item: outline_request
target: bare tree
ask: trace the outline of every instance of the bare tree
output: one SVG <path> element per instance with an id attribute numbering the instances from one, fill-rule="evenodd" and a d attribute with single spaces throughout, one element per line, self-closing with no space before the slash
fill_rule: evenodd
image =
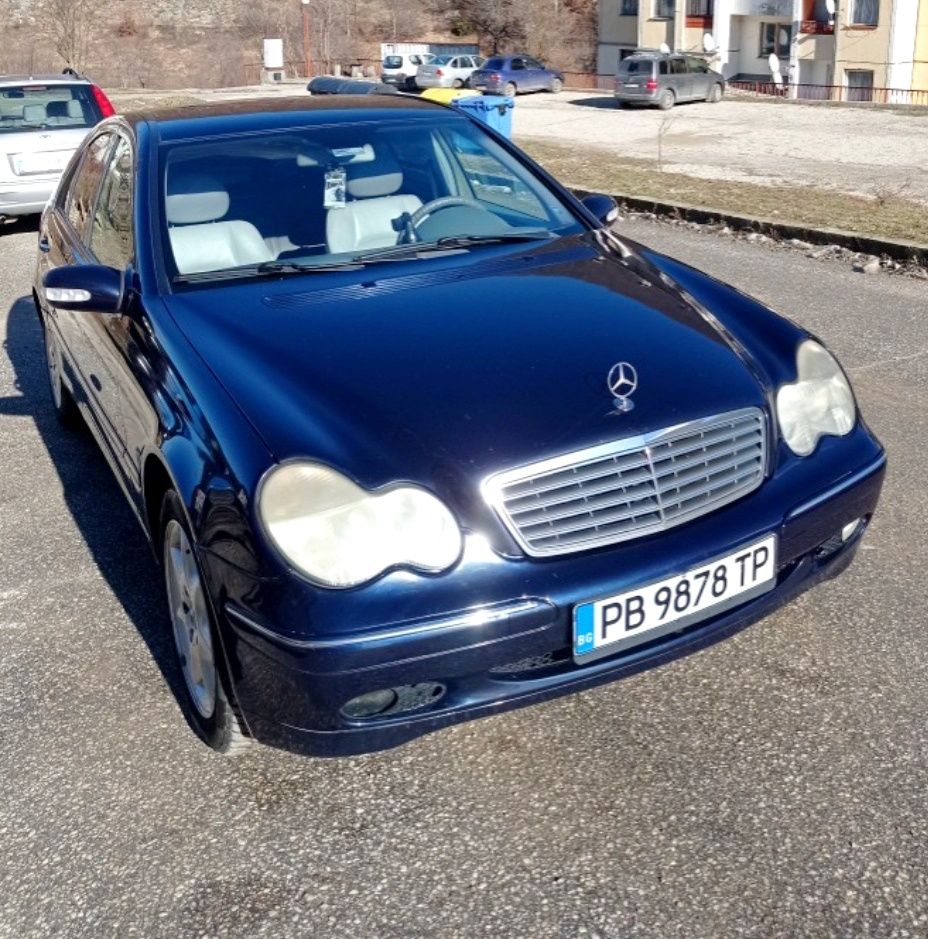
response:
<path id="1" fill-rule="evenodd" d="M 458 0 L 452 13 L 454 21 L 452 27 L 455 34 L 476 33 L 489 48 L 490 53 L 496 53 L 505 48 L 525 42 L 525 18 L 519 4 L 514 0 Z"/>
<path id="2" fill-rule="evenodd" d="M 98 15 L 95 3 L 91 0 L 42 0 L 36 19 L 36 24 L 41 34 L 48 40 L 67 67 L 81 71 L 87 66 L 94 17 Z"/>

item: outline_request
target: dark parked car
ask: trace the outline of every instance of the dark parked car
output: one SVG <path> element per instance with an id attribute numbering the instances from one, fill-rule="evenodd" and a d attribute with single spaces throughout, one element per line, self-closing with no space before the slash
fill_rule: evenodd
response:
<path id="1" fill-rule="evenodd" d="M 691 55 L 655 53 L 633 55 L 622 60 L 615 79 L 614 94 L 618 104 L 636 104 L 655 105 L 663 110 L 668 110 L 678 103 L 698 100 L 716 103 L 722 99 L 726 86 L 725 78 L 719 73 L 711 69 L 704 59 Z"/>
<path id="2" fill-rule="evenodd" d="M 216 750 L 236 750 L 248 737 L 309 753 L 345 754 L 387 747 L 452 723 L 603 683 L 690 652 L 750 624 L 849 564 L 875 511 L 884 473 L 884 453 L 860 417 L 846 376 L 832 355 L 809 333 L 707 275 L 612 233 L 615 203 L 601 195 L 578 201 L 515 147 L 462 112 L 412 98 L 327 96 L 288 101 L 223 104 L 109 119 L 90 133 L 42 217 L 34 296 L 43 328 L 54 407 L 63 422 L 84 415 L 163 566 L 167 629 L 174 638 L 190 724 Z"/>
<path id="3" fill-rule="evenodd" d="M 514 55 L 493 57 L 485 61 L 482 66 L 471 73 L 469 86 L 485 93 L 505 95 L 511 97 L 521 93 L 539 91 L 560 92 L 563 87 L 563 73 L 558 70 L 549 68 L 531 56 L 520 54 Z"/>

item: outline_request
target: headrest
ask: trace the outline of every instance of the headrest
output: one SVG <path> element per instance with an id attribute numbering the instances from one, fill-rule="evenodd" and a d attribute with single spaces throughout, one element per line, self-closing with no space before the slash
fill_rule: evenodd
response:
<path id="1" fill-rule="evenodd" d="M 202 174 L 178 175 L 176 169 L 169 174 L 167 195 L 165 201 L 168 224 L 195 224 L 216 221 L 224 217 L 229 209 L 229 194 L 215 178 Z"/>
<path id="2" fill-rule="evenodd" d="M 373 161 L 352 163 L 347 166 L 347 191 L 352 197 L 361 199 L 391 195 L 401 188 L 403 181 L 403 176 L 400 166 L 392 155 L 381 149 Z"/>
<path id="3" fill-rule="evenodd" d="M 70 99 L 67 103 L 67 116 L 70 118 L 78 118 L 83 119 L 84 115 L 82 106 L 80 101 L 76 99 Z"/>
<path id="4" fill-rule="evenodd" d="M 57 100 L 55 101 L 49 101 L 46 106 L 46 113 L 49 118 L 62 117 L 68 116 L 68 102 L 61 100 Z"/>
<path id="5" fill-rule="evenodd" d="M 40 104 L 26 104 L 23 109 L 23 118 L 25 123 L 40 123 L 46 121 L 46 109 L 44 105 Z"/>

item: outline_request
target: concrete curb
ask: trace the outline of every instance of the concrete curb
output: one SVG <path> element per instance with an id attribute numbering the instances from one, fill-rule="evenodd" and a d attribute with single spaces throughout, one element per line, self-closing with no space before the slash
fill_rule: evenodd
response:
<path id="1" fill-rule="evenodd" d="M 928 266 L 928 246 L 912 242 L 887 240 L 836 230 L 810 227 L 805 225 L 740 215 L 688 204 L 666 202 L 622 193 L 611 193 L 621 208 L 704 224 L 724 224 L 733 230 L 756 232 L 778 240 L 795 239 L 816 245 L 838 245 L 851 251 L 880 257 L 885 256 L 900 261 L 913 261 L 922 266 Z M 591 191 L 571 187 L 573 192 L 581 198 Z"/>

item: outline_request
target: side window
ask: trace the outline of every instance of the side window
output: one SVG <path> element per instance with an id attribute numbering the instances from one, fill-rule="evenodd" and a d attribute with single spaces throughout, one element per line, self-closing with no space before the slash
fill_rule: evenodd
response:
<path id="1" fill-rule="evenodd" d="M 671 74 L 677 75 L 686 74 L 686 67 L 685 60 L 682 58 L 675 58 L 671 59 Z"/>
<path id="2" fill-rule="evenodd" d="M 511 66 L 510 66 L 512 70 L 523 70 L 525 67 L 525 61 L 521 58 L 515 58 L 511 60 Z"/>
<path id="3" fill-rule="evenodd" d="M 526 68 L 533 69 L 541 69 L 545 67 L 540 62 L 535 59 L 531 58 L 525 58 L 525 64 Z"/>
<path id="4" fill-rule="evenodd" d="M 85 234 L 87 223 L 93 210 L 95 198 L 103 172 L 107 153 L 113 137 L 112 133 L 104 133 L 92 140 L 85 150 L 82 161 L 72 181 L 66 206 L 66 213 L 70 222 L 81 237 Z"/>
<path id="5" fill-rule="evenodd" d="M 453 155 L 465 177 L 476 199 L 494 206 L 540 220 L 547 220 L 547 212 L 541 203 L 524 182 L 490 153 L 477 146 L 464 135 L 450 130 L 445 138 Z"/>
<path id="6" fill-rule="evenodd" d="M 667 60 L 662 59 L 659 63 L 659 75 L 668 75 L 668 64 Z"/>
<path id="7" fill-rule="evenodd" d="M 709 72 L 709 68 L 706 62 L 696 58 L 687 58 L 687 63 L 689 67 L 689 71 L 692 73 L 701 74 L 706 74 Z"/>
<path id="8" fill-rule="evenodd" d="M 90 248 L 101 263 L 121 270 L 127 267 L 133 256 L 132 217 L 132 154 L 128 139 L 119 136 L 102 185 L 91 227 Z"/>

